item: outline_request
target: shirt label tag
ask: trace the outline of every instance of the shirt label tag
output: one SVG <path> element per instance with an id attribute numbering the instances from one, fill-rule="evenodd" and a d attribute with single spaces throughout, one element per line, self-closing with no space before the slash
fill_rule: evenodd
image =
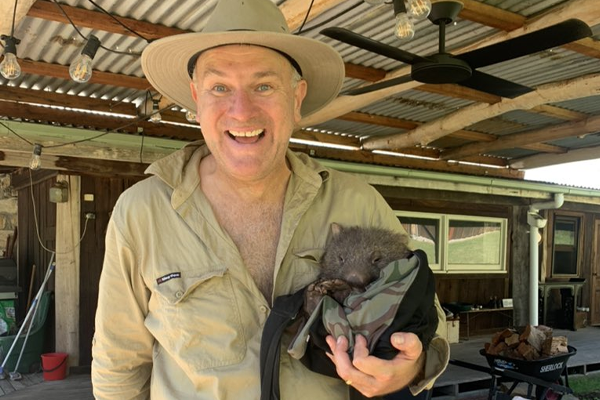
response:
<path id="1" fill-rule="evenodd" d="M 181 278 L 181 273 L 179 272 L 173 272 L 158 278 L 156 280 L 159 285 L 172 279 L 177 278 Z"/>

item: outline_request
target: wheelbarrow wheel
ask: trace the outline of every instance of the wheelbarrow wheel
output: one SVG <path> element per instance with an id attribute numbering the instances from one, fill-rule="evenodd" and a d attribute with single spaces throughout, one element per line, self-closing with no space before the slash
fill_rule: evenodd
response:
<path id="1" fill-rule="evenodd" d="M 536 386 L 536 399 L 541 400 L 560 400 L 564 394 L 557 392 L 553 391 L 551 388 L 547 388 L 540 386 Z M 555 383 L 559 385 L 564 385 L 563 379 L 561 376 Z"/>

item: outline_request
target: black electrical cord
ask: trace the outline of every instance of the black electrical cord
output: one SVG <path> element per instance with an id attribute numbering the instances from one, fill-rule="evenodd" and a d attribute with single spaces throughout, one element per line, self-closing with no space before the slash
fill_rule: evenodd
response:
<path id="1" fill-rule="evenodd" d="M 32 146 L 34 146 L 34 143 L 31 142 L 25 138 L 21 136 L 15 131 L 7 125 L 2 122 L 0 122 L 0 125 L 4 127 L 11 133 L 18 137 L 20 139 Z"/>
<path id="2" fill-rule="evenodd" d="M 12 21 L 11 32 L 11 37 L 14 37 L 14 33 L 16 20 L 16 15 L 18 0 L 15 0 L 14 4 L 14 8 Z"/>
<path id="3" fill-rule="evenodd" d="M 352 10 L 362 5 L 362 0 L 361 1 L 353 5 L 333 16 L 324 21 L 317 24 L 309 27 L 302 31 L 302 33 L 310 32 L 311 31 L 319 28 L 338 18 Z M 301 33 L 299 30 L 296 34 L 297 35 Z"/>
<path id="4" fill-rule="evenodd" d="M 311 0 L 311 2 L 308 9 L 304 19 L 301 25 L 298 30 L 297 34 L 299 34 L 301 33 L 304 26 L 307 21 L 308 18 L 314 3 L 314 0 Z"/>
<path id="5" fill-rule="evenodd" d="M 100 6 L 92 0 L 87 0 L 93 5 L 107 15 L 113 19 L 124 28 L 147 42 L 149 43 L 153 40 L 147 38 L 142 35 L 124 24 L 117 18 Z"/>
<path id="6" fill-rule="evenodd" d="M 58 7 L 62 13 L 67 19 L 73 27 L 78 34 L 84 39 L 86 40 L 88 39 L 77 27 L 72 20 L 67 14 L 60 3 L 57 2 L 57 0 L 53 0 L 53 1 Z M 101 48 L 107 51 L 118 54 L 125 55 L 135 56 L 140 57 L 142 53 L 128 52 L 124 52 L 105 47 L 106 46 L 100 45 Z"/>

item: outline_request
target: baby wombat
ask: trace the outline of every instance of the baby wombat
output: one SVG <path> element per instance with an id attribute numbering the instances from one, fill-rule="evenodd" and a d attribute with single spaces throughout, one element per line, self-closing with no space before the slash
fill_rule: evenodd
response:
<path id="1" fill-rule="evenodd" d="M 332 233 L 321 260 L 322 271 L 320 277 L 322 279 L 340 279 L 345 281 L 352 287 L 356 289 L 363 289 L 380 276 L 380 271 L 391 262 L 407 257 L 410 252 L 408 248 L 409 236 L 381 228 L 368 228 L 355 226 L 343 227 L 333 222 L 331 226 Z"/>
<path id="2" fill-rule="evenodd" d="M 390 263 L 408 256 L 410 252 L 408 248 L 409 236 L 389 230 L 380 228 L 368 228 L 355 226 L 343 227 L 335 222 L 331 224 L 331 234 L 320 262 L 322 268 L 318 279 L 306 288 L 304 309 L 309 316 L 324 295 L 329 295 L 340 303 L 352 292 L 362 292 L 372 282 L 378 279 L 380 275 L 380 271 Z"/>

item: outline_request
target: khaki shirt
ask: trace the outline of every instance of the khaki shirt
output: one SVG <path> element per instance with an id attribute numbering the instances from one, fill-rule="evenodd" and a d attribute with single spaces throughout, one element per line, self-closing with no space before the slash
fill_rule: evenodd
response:
<path id="1" fill-rule="evenodd" d="M 129 188 L 119 199 L 114 209 L 106 236 L 106 251 L 100 283 L 95 335 L 93 345 L 92 379 L 95 398 L 99 400 L 153 399 L 160 400 L 217 399 L 221 400 L 258 399 L 260 395 L 259 359 L 261 331 L 271 308 L 245 268 L 234 242 L 219 225 L 200 187 L 199 161 L 209 153 L 206 147 L 192 144 L 152 164 L 146 172 L 155 175 Z M 295 292 L 315 279 L 319 272 L 318 259 L 313 255 L 321 253 L 331 224 L 375 226 L 401 230 L 401 225 L 387 204 L 374 188 L 355 177 L 322 167 L 309 157 L 288 152 L 287 156 L 292 173 L 286 194 L 283 219 L 274 272 L 274 297 Z M 313 373 L 282 350 L 281 359 L 281 400 L 297 399 L 299 394 L 312 400 L 348 399 L 348 390 L 343 381 Z M 428 385 L 444 370 L 449 358 L 449 346 L 445 339 L 436 337 L 428 350 L 424 380 L 411 387 L 415 393 Z"/>

